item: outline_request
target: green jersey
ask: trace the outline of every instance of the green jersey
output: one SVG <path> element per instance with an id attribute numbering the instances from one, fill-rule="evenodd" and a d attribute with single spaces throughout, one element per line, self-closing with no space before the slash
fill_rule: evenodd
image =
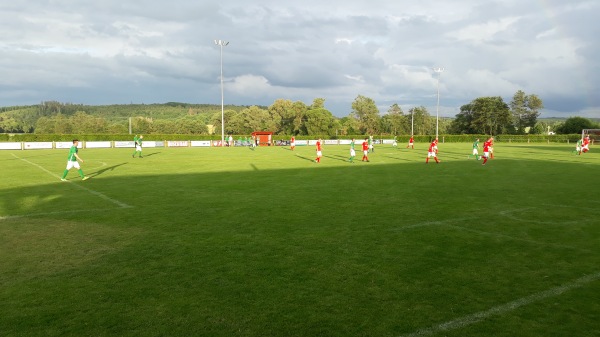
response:
<path id="1" fill-rule="evenodd" d="M 137 143 L 141 148 L 143 140 L 142 138 L 138 138 L 137 141 Z"/>
<path id="2" fill-rule="evenodd" d="M 473 149 L 478 149 L 479 141 L 476 140 L 473 144 Z"/>
<path id="3" fill-rule="evenodd" d="M 77 161 L 76 154 L 78 153 L 78 149 L 77 146 L 73 145 L 70 149 L 68 160 L 69 161 Z"/>
<path id="4" fill-rule="evenodd" d="M 355 140 L 351 141 L 350 145 L 350 149 L 354 150 L 355 142 L 353 141 Z"/>
<path id="5" fill-rule="evenodd" d="M 134 137 L 133 141 L 134 139 L 134 144 L 137 145 L 139 140 L 138 136 L 134 136 Z"/>
<path id="6" fill-rule="evenodd" d="M 582 146 L 583 141 L 581 140 L 583 139 L 579 139 L 577 142 L 577 146 Z"/>

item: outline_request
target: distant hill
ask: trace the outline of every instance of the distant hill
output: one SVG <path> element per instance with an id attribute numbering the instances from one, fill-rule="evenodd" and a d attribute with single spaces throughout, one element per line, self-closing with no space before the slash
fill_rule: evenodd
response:
<path id="1" fill-rule="evenodd" d="M 58 115 L 71 116 L 78 112 L 84 112 L 88 115 L 105 119 L 109 123 L 120 121 L 130 117 L 144 117 L 156 119 L 177 119 L 186 116 L 195 116 L 207 123 L 216 114 L 221 112 L 221 105 L 209 104 L 196 104 L 177 102 L 169 102 L 161 104 L 126 104 L 104 105 L 89 105 L 55 102 L 57 101 L 47 101 L 37 105 L 0 107 L 0 132 L 32 132 L 39 118 L 44 117 L 50 117 Z M 225 105 L 223 109 L 239 111 L 250 106 Z M 268 107 L 260 106 L 260 108 L 266 109 Z"/>

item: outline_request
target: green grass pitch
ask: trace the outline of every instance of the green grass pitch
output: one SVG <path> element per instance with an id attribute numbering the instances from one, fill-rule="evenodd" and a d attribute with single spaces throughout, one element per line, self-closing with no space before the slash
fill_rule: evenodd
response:
<path id="1" fill-rule="evenodd" d="M 66 163 L 67 150 L 0 151 L 0 336 L 596 336 L 600 335 L 600 198 L 600 155 L 596 150 L 580 156 L 572 154 L 573 146 L 561 145 L 496 143 L 495 157 L 486 165 L 468 156 L 472 146 L 465 144 L 439 144 L 441 164 L 425 164 L 426 144 L 417 144 L 415 150 L 379 145 L 367 164 L 358 150 L 354 164 L 348 162 L 348 146 L 325 145 L 321 164 L 314 163 L 315 147 L 279 148 L 144 148 L 144 158 L 131 158 L 132 149 L 84 149 L 79 151 L 88 180 L 83 182 L 73 169 L 64 183 L 59 180 Z"/>

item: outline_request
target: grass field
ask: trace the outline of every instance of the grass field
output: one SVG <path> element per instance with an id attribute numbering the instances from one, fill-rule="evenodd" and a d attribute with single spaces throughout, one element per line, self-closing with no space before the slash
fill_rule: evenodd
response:
<path id="1" fill-rule="evenodd" d="M 425 164 L 426 144 L 417 144 L 416 150 L 379 146 L 366 162 L 347 163 L 348 146 L 325 146 L 322 163 L 314 164 L 314 147 L 280 148 L 145 148 L 145 158 L 131 158 L 131 149 L 80 149 L 89 180 L 82 182 L 73 169 L 66 183 L 59 180 L 66 163 L 67 150 L 0 151 L 3 175 L 0 181 L 0 336 L 600 336 L 600 287 L 600 154 L 594 146 L 591 153 L 576 157 L 571 152 L 573 146 L 536 144 L 495 144 L 495 158 L 485 166 L 468 156 L 471 144 L 440 144 L 440 164 Z"/>

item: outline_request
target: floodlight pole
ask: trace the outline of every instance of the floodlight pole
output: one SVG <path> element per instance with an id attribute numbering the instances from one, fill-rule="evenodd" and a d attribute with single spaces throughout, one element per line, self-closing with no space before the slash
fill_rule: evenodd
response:
<path id="1" fill-rule="evenodd" d="M 221 111 L 222 109 L 221 120 L 222 123 L 221 128 L 222 130 L 221 145 L 223 148 L 225 140 L 224 133 L 224 96 L 223 73 L 223 47 L 228 45 L 230 43 L 222 40 L 214 40 L 214 41 L 216 45 L 220 46 L 220 73 L 221 95 Z"/>
<path id="2" fill-rule="evenodd" d="M 444 70 L 444 68 L 442 67 L 435 67 L 433 68 L 434 72 L 438 73 L 437 90 L 437 98 L 436 117 L 436 139 L 438 138 L 439 124 L 439 107 L 440 93 L 439 89 L 440 85 L 440 80 L 441 74 Z"/>

